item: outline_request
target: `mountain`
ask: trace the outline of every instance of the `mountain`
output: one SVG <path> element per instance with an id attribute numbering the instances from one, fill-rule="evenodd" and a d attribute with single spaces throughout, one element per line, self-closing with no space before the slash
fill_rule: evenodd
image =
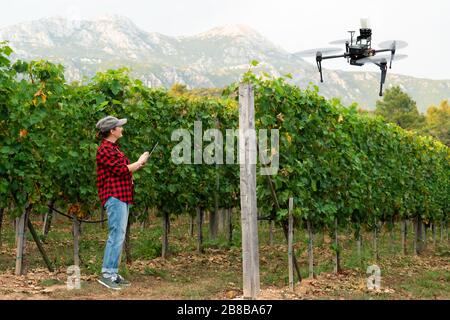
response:
<path id="1" fill-rule="evenodd" d="M 214 28 L 210 30 L 193 36 L 173 37 L 154 32 L 147 32 L 140 29 L 129 19 L 121 16 L 110 15 L 91 20 L 74 21 L 59 17 L 48 18 L 19 24 L 0 29 L 0 40 L 8 40 L 15 51 L 12 59 L 45 59 L 64 64 L 68 81 L 80 81 L 93 75 L 98 71 L 126 66 L 132 70 L 131 75 L 142 80 L 147 86 L 164 86 L 169 87 L 176 82 L 185 84 L 189 87 L 221 87 L 238 80 L 241 75 L 249 69 L 249 62 L 254 59 L 260 62 L 258 68 L 276 76 L 290 73 L 294 76 L 292 82 L 306 88 L 311 83 L 318 84 L 318 74 L 316 66 L 299 58 L 267 40 L 259 33 L 246 25 L 228 25 Z M 348 104 L 356 102 L 363 108 L 373 109 L 378 98 L 379 74 L 375 72 L 349 72 L 324 70 L 326 81 L 319 85 L 321 93 L 328 97 L 340 97 L 343 103 Z M 422 113 L 429 105 L 438 103 L 442 100 L 450 98 L 450 80 L 437 80 L 421 79 L 388 73 L 386 86 L 399 85 L 415 99 Z"/>

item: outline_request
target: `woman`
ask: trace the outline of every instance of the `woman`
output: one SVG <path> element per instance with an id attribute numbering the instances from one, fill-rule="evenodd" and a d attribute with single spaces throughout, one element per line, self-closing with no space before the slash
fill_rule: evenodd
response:
<path id="1" fill-rule="evenodd" d="M 112 116 L 108 116 L 98 121 L 96 126 L 99 130 L 99 135 L 103 140 L 98 148 L 96 157 L 97 171 L 97 184 L 98 192 L 102 205 L 106 210 L 108 218 L 109 232 L 108 238 L 105 249 L 102 270 L 102 275 L 98 282 L 111 289 L 119 290 L 124 286 L 130 286 L 129 282 L 119 275 L 118 270 L 120 259 L 128 221 L 129 207 L 133 202 L 134 185 L 132 177 L 132 173 L 142 168 L 146 163 L 150 154 L 146 152 L 140 156 L 139 160 L 131 164 L 129 160 L 120 150 L 119 145 L 115 142 L 122 137 L 123 130 L 122 126 L 127 122 L 127 119 L 118 119 Z"/>

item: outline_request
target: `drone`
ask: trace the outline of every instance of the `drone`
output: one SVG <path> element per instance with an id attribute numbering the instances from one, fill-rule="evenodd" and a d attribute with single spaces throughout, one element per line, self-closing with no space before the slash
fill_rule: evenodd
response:
<path id="1" fill-rule="evenodd" d="M 331 45 L 345 44 L 345 53 L 338 55 L 323 55 L 342 51 L 342 49 L 333 47 L 329 48 L 324 48 L 314 49 L 297 52 L 295 55 L 299 57 L 304 57 L 315 56 L 317 65 L 320 75 L 320 80 L 323 84 L 322 61 L 337 58 L 346 58 L 349 65 L 362 66 L 367 63 L 371 63 L 377 65 L 381 71 L 380 89 L 379 96 L 383 96 L 383 86 L 385 82 L 389 62 L 389 69 L 392 69 L 392 62 L 406 58 L 408 55 L 396 54 L 397 50 L 407 47 L 407 42 L 400 40 L 392 40 L 384 41 L 379 44 L 380 49 L 372 49 L 372 29 L 368 27 L 368 23 L 367 19 L 361 19 L 360 35 L 355 38 L 355 31 L 348 31 L 350 34 L 350 39 L 338 40 L 330 42 Z M 390 54 L 378 55 L 378 53 L 390 52 Z"/>

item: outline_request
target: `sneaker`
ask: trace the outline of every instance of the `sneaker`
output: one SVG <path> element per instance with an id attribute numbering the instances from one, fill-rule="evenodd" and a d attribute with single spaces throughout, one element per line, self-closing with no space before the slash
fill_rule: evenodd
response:
<path id="1" fill-rule="evenodd" d="M 130 282 L 125 279 L 120 275 L 118 273 L 116 281 L 120 286 L 128 287 L 131 286 L 131 282 Z"/>
<path id="2" fill-rule="evenodd" d="M 98 281 L 101 284 L 110 289 L 117 290 L 121 290 L 120 282 L 117 277 L 116 280 L 112 280 L 111 278 L 106 278 L 102 276 Z"/>

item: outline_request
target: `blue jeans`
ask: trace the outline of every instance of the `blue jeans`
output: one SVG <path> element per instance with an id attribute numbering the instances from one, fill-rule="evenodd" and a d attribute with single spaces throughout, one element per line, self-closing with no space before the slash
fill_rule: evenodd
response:
<path id="1" fill-rule="evenodd" d="M 118 274 L 118 270 L 121 254 L 126 232 L 129 212 L 129 206 L 127 203 L 123 202 L 118 199 L 110 196 L 105 204 L 105 206 L 108 217 L 109 234 L 105 249 L 102 270 L 102 275 L 107 278 L 115 279 Z"/>

